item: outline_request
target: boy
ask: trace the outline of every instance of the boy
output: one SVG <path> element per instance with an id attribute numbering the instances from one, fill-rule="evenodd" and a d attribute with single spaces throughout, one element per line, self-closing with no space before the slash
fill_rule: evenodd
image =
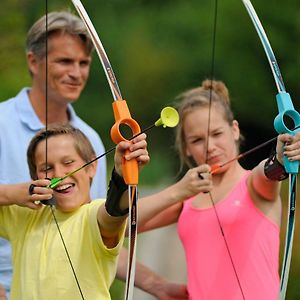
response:
<path id="1" fill-rule="evenodd" d="M 81 131 L 68 125 L 53 125 L 48 128 L 47 132 L 41 131 L 33 138 L 28 148 L 27 155 L 31 178 L 35 180 L 30 192 L 33 194 L 21 203 L 0 203 L 0 236 L 10 240 L 13 247 L 13 265 L 14 269 L 11 299 L 110 299 L 109 288 L 115 276 L 117 259 L 123 240 L 128 208 L 128 197 L 125 184 L 122 178 L 121 161 L 126 150 L 131 150 L 130 154 L 126 155 L 125 160 L 136 159 L 141 167 L 149 161 L 144 134 L 133 139 L 132 143 L 122 142 L 117 146 L 115 156 L 115 169 L 112 175 L 112 182 L 107 200 L 96 200 L 91 202 L 90 195 L 90 185 L 96 170 L 96 162 L 68 177 L 55 187 L 53 193 L 56 201 L 55 210 L 36 202 L 36 194 L 50 196 L 49 190 L 42 186 L 38 186 L 47 173 L 48 178 L 62 177 L 96 157 L 91 144 Z M 52 212 L 56 218 L 66 247 L 65 252 L 58 230 L 53 219 Z M 78 282 L 77 286 L 71 270 L 66 251 L 71 259 Z M 46 141 L 47 143 L 47 162 L 46 159 Z M 36 209 L 31 211 L 28 207 Z M 122 215 L 118 214 L 122 210 Z"/>

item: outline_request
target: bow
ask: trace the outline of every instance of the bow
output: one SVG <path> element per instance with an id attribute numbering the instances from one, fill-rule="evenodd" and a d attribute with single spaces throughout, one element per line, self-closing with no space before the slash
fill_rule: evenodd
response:
<path id="1" fill-rule="evenodd" d="M 133 119 L 131 117 L 126 101 L 122 99 L 121 93 L 115 76 L 112 68 L 99 37 L 87 13 L 80 0 L 71 0 L 75 7 L 86 27 L 90 35 L 104 70 L 106 76 L 114 99 L 113 108 L 115 123 L 111 129 L 111 138 L 116 143 L 126 140 L 122 135 L 120 131 L 120 125 L 123 124 L 127 125 L 132 130 L 133 136 L 141 132 L 140 127 L 137 122 Z M 122 170 L 124 179 L 127 185 L 128 183 L 129 206 L 129 253 L 127 271 L 126 284 L 125 299 L 132 299 L 133 294 L 135 271 L 136 244 L 137 228 L 137 200 L 138 196 L 137 192 L 138 178 L 138 164 L 136 160 L 127 161 L 123 158 L 122 165 Z"/>
<path id="2" fill-rule="evenodd" d="M 300 123 L 300 114 L 295 110 L 290 96 L 286 91 L 282 76 L 280 70 L 273 52 L 265 32 L 259 19 L 250 1 L 251 0 L 242 0 L 253 23 L 263 46 L 273 74 L 278 92 L 276 96 L 277 104 L 279 112 L 274 121 L 275 130 L 280 134 L 284 133 L 288 133 L 291 135 L 295 135 L 295 133 L 300 131 L 299 127 Z M 295 222 L 296 196 L 296 191 L 297 175 L 299 167 L 299 161 L 289 162 L 286 156 L 284 159 L 284 166 L 287 173 L 289 173 L 289 197 L 288 204 L 289 202 L 288 217 L 285 246 L 282 267 L 279 299 L 285 299 L 287 287 L 289 271 L 291 261 Z M 296 129 L 290 130 L 286 125 L 284 121 L 285 116 L 289 118 L 293 121 Z"/>

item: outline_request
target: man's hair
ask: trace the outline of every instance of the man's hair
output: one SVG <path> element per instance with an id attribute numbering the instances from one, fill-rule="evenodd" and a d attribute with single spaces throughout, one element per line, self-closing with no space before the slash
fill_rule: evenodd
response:
<path id="1" fill-rule="evenodd" d="M 88 162 L 95 158 L 95 152 L 90 142 L 86 136 L 78 129 L 71 126 L 67 124 L 63 125 L 54 124 L 49 126 L 47 129 L 43 129 L 36 134 L 32 139 L 28 147 L 27 154 L 27 160 L 29 168 L 31 178 L 34 180 L 38 179 L 37 176 L 36 163 L 35 159 L 36 149 L 39 143 L 49 138 L 54 136 L 67 135 L 72 137 L 74 142 L 74 146 L 77 152 L 82 159 L 86 162 Z"/>
<path id="2" fill-rule="evenodd" d="M 46 55 L 46 36 L 49 40 L 52 34 L 59 32 L 64 34 L 64 33 L 80 37 L 86 48 L 89 55 L 93 48 L 92 42 L 88 32 L 84 24 L 80 18 L 67 11 L 61 11 L 59 12 L 54 12 L 48 13 L 47 18 L 48 22 L 47 31 L 46 30 L 46 15 L 45 15 L 35 22 L 28 32 L 26 42 L 26 51 L 27 53 L 31 51 L 40 58 L 44 58 Z"/>

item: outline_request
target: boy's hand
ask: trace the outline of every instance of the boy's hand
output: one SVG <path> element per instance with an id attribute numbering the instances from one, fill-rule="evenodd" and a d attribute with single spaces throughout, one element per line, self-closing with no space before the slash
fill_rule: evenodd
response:
<path id="1" fill-rule="evenodd" d="M 20 188 L 20 189 L 16 187 L 16 194 L 14 195 L 16 204 L 23 207 L 27 207 L 33 209 L 38 209 L 42 207 L 42 204 L 39 202 L 43 200 L 48 200 L 52 198 L 53 194 L 53 190 L 45 187 L 49 184 L 50 184 L 50 180 L 46 179 L 40 179 L 38 180 L 33 181 L 30 183 L 22 184 Z"/>
<path id="2" fill-rule="evenodd" d="M 122 141 L 117 145 L 115 155 L 115 168 L 117 173 L 122 176 L 122 160 L 123 158 L 127 160 L 135 159 L 138 161 L 140 168 L 142 167 L 150 161 L 150 157 L 149 157 L 147 149 L 146 134 L 143 133 L 133 139 L 129 142 Z M 126 155 L 125 154 L 125 150 L 129 150 L 131 152 Z"/>

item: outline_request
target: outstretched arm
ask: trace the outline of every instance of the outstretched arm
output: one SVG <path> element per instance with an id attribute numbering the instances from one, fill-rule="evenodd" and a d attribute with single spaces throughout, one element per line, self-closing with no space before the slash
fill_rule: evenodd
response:
<path id="1" fill-rule="evenodd" d="M 274 201 L 278 199 L 281 185 L 280 181 L 272 180 L 266 177 L 264 169 L 265 167 L 266 160 L 263 160 L 257 167 L 253 169 L 251 176 L 252 185 L 255 192 L 260 195 L 263 199 L 267 200 Z M 282 134 L 278 136 L 276 149 L 276 153 L 275 153 L 277 161 L 281 164 L 283 169 L 283 156 L 286 155 L 290 161 L 300 160 L 300 133 L 298 133 L 294 136 L 287 134 Z"/>
<path id="2" fill-rule="evenodd" d="M 182 202 L 190 197 L 202 192 L 207 192 L 211 190 L 212 186 L 210 171 L 210 167 L 207 165 L 202 165 L 195 168 L 188 170 L 184 177 L 181 180 L 167 188 L 153 195 L 141 198 L 138 203 L 139 212 L 138 217 L 138 227 L 140 232 L 151 229 L 168 225 L 177 221 L 182 206 Z"/>
<path id="3" fill-rule="evenodd" d="M 275 157 L 271 161 L 272 168 L 268 168 L 266 173 L 266 164 L 267 160 L 262 161 L 258 166 L 254 168 L 249 178 L 248 187 L 253 200 L 255 204 L 263 213 L 280 226 L 281 222 L 281 202 L 280 195 L 281 181 L 285 176 L 285 171 L 283 165 L 283 155 L 285 155 L 291 160 L 300 160 L 300 132 L 293 137 L 287 134 L 278 135 Z"/>
<path id="4" fill-rule="evenodd" d="M 115 159 L 115 170 L 112 176 L 113 185 L 111 186 L 109 191 L 106 205 L 103 205 L 99 208 L 97 218 L 102 237 L 105 244 L 109 247 L 113 247 L 118 244 L 120 231 L 127 217 L 127 210 L 129 206 L 129 202 L 127 188 L 122 178 L 122 159 L 130 160 L 135 158 L 141 168 L 150 160 L 147 149 L 146 136 L 145 134 L 141 134 L 129 142 L 121 141 L 116 148 Z M 129 154 L 125 155 L 126 150 L 130 150 Z"/>
<path id="5" fill-rule="evenodd" d="M 179 284 L 171 282 L 167 280 L 151 270 L 147 267 L 137 261 L 136 263 L 135 280 L 135 286 L 161 300 L 188 300 L 188 295 L 186 287 L 184 284 Z M 117 278 L 121 280 L 125 281 L 127 264 L 128 253 L 127 249 L 123 247 L 120 254 L 119 259 L 117 270 Z"/>

